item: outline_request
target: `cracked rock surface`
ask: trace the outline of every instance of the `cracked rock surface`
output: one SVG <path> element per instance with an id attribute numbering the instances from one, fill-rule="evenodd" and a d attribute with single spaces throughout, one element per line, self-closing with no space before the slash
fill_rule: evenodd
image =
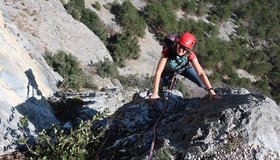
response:
<path id="1" fill-rule="evenodd" d="M 153 136 L 153 126 L 163 111 L 163 115 L 157 126 L 157 135 L 156 144 L 154 150 L 154 156 L 159 157 L 163 154 L 173 157 L 185 159 L 202 159 L 206 158 L 229 159 L 239 158 L 242 159 L 254 159 L 279 158 L 280 142 L 279 131 L 280 109 L 274 101 L 262 95 L 255 94 L 251 93 L 244 89 L 217 89 L 218 94 L 223 95 L 223 99 L 210 102 L 196 98 L 188 99 L 184 99 L 174 96 L 170 96 L 168 100 L 160 100 L 153 104 L 149 103 L 146 97 L 134 96 L 135 103 L 133 101 L 118 109 L 111 118 L 109 138 L 105 143 L 101 154 L 101 158 L 117 157 L 123 157 L 123 159 L 129 159 L 133 158 L 140 159 L 144 159 L 148 157 Z"/>

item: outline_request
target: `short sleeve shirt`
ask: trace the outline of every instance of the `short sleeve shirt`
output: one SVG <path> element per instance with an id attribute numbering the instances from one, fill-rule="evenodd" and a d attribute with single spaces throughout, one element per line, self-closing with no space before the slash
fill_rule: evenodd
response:
<path id="1" fill-rule="evenodd" d="M 168 48 L 166 48 L 162 51 L 163 57 L 168 58 L 166 63 L 165 66 L 164 71 L 167 72 L 175 72 L 179 73 L 184 72 L 182 71 L 186 69 L 185 68 L 189 66 L 189 62 L 192 62 L 195 58 L 196 56 L 194 52 L 191 52 L 187 57 L 185 56 L 180 56 L 174 55 L 174 51 L 170 52 L 169 52 Z M 173 56 L 170 55 L 173 54 Z"/>

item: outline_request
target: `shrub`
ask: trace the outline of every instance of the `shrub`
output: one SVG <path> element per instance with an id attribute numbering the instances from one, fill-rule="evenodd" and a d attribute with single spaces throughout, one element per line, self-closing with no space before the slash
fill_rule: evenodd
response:
<path id="1" fill-rule="evenodd" d="M 250 65 L 249 72 L 257 76 L 261 77 L 266 74 L 270 72 L 272 68 L 272 65 L 271 64 L 266 62 L 264 63 L 265 62 L 261 63 L 261 62 L 259 63 L 254 63 Z"/>
<path id="2" fill-rule="evenodd" d="M 246 56 L 242 55 L 239 59 L 235 61 L 235 66 L 238 68 L 243 69 L 247 69 L 249 67 L 250 63 L 250 61 L 248 61 Z"/>
<path id="3" fill-rule="evenodd" d="M 197 8 L 196 5 L 196 0 L 191 0 L 187 2 L 184 2 L 182 6 L 182 10 L 186 12 L 187 13 L 191 14 L 195 14 L 195 9 Z"/>
<path id="4" fill-rule="evenodd" d="M 231 73 L 233 74 L 229 75 L 230 78 L 226 81 L 228 85 L 229 84 L 233 86 L 247 88 L 247 89 L 252 87 L 250 79 L 246 78 L 239 78 L 237 74 L 235 73 Z"/>
<path id="5" fill-rule="evenodd" d="M 80 21 L 84 24 L 94 33 L 106 44 L 107 42 L 107 32 L 108 32 L 104 23 L 99 19 L 98 15 L 89 9 L 85 9 L 81 10 L 81 12 L 82 15 Z"/>
<path id="6" fill-rule="evenodd" d="M 142 37 L 145 35 L 145 31 L 146 25 L 144 19 L 139 15 L 137 10 L 134 6 L 130 1 L 125 1 L 121 4 L 117 3 L 116 2 L 112 4 L 111 11 L 114 15 L 115 13 L 117 23 L 118 23 L 124 28 L 126 32 L 130 33 L 131 35 L 135 35 L 141 37 Z"/>
<path id="7" fill-rule="evenodd" d="M 51 54 L 53 53 L 47 52 L 45 53 L 44 57 L 46 61 L 53 69 L 55 71 L 64 78 L 64 80 L 61 86 L 62 88 L 67 89 L 73 89 L 78 90 L 82 88 L 82 87 L 86 87 L 95 89 L 95 85 L 91 83 L 89 77 L 84 73 L 80 67 L 80 63 L 77 60 L 77 58 L 63 51 L 59 51 L 55 54 Z"/>
<path id="8" fill-rule="evenodd" d="M 196 10 L 196 14 L 199 16 L 203 16 L 203 15 L 207 14 L 207 3 L 206 3 L 203 1 L 198 1 L 197 4 L 198 2 L 198 6 Z"/>
<path id="9" fill-rule="evenodd" d="M 81 121 L 78 127 L 70 130 L 69 132 L 61 128 L 54 126 L 48 131 L 43 130 L 43 131 L 39 133 L 35 144 L 31 146 L 31 145 L 27 144 L 27 139 L 24 137 L 20 137 L 17 143 L 25 146 L 30 153 L 30 157 L 28 158 L 35 159 L 87 159 L 91 157 L 95 153 L 97 149 L 100 145 L 105 134 L 105 129 L 101 129 L 100 131 L 94 131 L 92 128 L 92 123 L 103 118 L 104 118 L 105 113 L 99 113 L 94 116 L 92 120 L 86 121 Z M 24 133 L 26 132 L 24 131 L 28 124 L 27 121 L 29 120 L 26 118 L 21 118 L 19 125 L 20 130 Z"/>
<path id="10" fill-rule="evenodd" d="M 104 23 L 99 19 L 98 15 L 89 9 L 86 9 L 85 7 L 84 0 L 69 0 L 71 1 L 64 5 L 64 6 L 68 13 L 72 15 L 74 18 L 78 20 L 84 24 L 93 32 L 106 44 L 107 42 L 107 30 Z"/>
<path id="11" fill-rule="evenodd" d="M 220 21 L 225 21 L 229 19 L 232 13 L 233 13 L 232 8 L 233 3 L 228 3 L 230 4 L 221 5 L 217 6 L 215 11 L 217 16 L 220 18 Z"/>
<path id="12" fill-rule="evenodd" d="M 280 104 L 280 95 L 278 93 L 280 92 L 277 93 L 273 95 L 273 99 L 278 103 L 278 107 Z"/>
<path id="13" fill-rule="evenodd" d="M 96 10 L 100 11 L 101 10 L 101 6 L 99 2 L 97 0 L 94 5 L 93 5 Z"/>
<path id="14" fill-rule="evenodd" d="M 154 1 L 153 3 L 149 3 L 145 8 L 145 14 L 146 12 L 145 19 L 146 22 L 153 32 L 159 39 L 165 35 L 169 33 L 176 33 L 178 30 L 178 23 L 176 15 L 173 9 L 171 9 L 167 6 L 162 4 L 162 2 Z"/>
<path id="15" fill-rule="evenodd" d="M 233 74 L 229 75 L 229 80 L 228 78 L 225 82 L 230 85 L 235 86 L 237 86 L 239 78 L 237 74 L 238 73 L 231 73 Z"/>
<path id="16" fill-rule="evenodd" d="M 84 0 L 71 0 L 67 3 L 66 3 L 64 7 L 66 7 L 69 8 L 67 7 L 75 8 L 79 10 L 83 9 L 85 5 Z"/>
<path id="17" fill-rule="evenodd" d="M 222 78 L 221 74 L 217 73 L 219 72 L 215 72 L 208 78 L 212 81 L 210 82 L 214 84 L 221 82 L 222 80 Z"/>
<path id="18" fill-rule="evenodd" d="M 105 78 L 117 78 L 119 77 L 119 73 L 116 66 L 113 61 L 112 63 L 111 61 L 110 61 L 106 58 L 103 62 L 101 61 L 97 63 L 92 66 L 94 70 L 95 69 L 96 70 L 96 74 L 97 74 L 102 77 Z"/>
<path id="19" fill-rule="evenodd" d="M 250 88 L 251 84 L 251 83 L 250 79 L 246 78 L 240 78 L 237 82 L 237 83 L 239 87 Z"/>
<path id="20" fill-rule="evenodd" d="M 270 88 L 268 80 L 260 80 L 258 81 L 253 83 L 253 85 L 259 90 L 257 91 L 262 91 L 265 95 L 270 96 L 271 88 Z"/>
<path id="21" fill-rule="evenodd" d="M 140 75 L 133 75 L 131 74 L 127 76 L 120 76 L 120 83 L 125 87 L 133 87 L 137 86 L 140 89 L 144 89 L 142 90 L 149 89 L 152 85 L 153 77 L 151 77 L 148 75 L 141 77 L 138 76 Z"/>
<path id="22" fill-rule="evenodd" d="M 278 1 L 274 0 L 273 0 L 268 3 L 265 4 L 260 1 L 248 1 L 248 3 L 240 3 L 240 5 L 231 5 L 225 4 L 227 7 L 232 6 L 230 9 L 234 11 L 239 22 L 238 28 L 242 30 L 242 34 L 246 33 L 246 37 L 249 36 L 254 39 L 257 40 L 265 40 L 267 41 L 279 39 L 279 17 L 279 13 L 278 11 L 279 5 Z M 233 4 L 233 1 L 225 1 L 223 2 L 229 3 Z M 226 13 L 225 13 L 226 16 L 228 14 Z M 237 34 L 240 35 L 240 32 Z M 224 12 L 220 13 L 224 14 Z M 214 6 L 216 6 L 215 3 Z"/>
<path id="23" fill-rule="evenodd" d="M 140 48 L 138 44 L 138 41 L 136 37 L 127 32 L 123 33 L 120 33 L 115 35 L 109 39 L 109 43 L 110 42 L 107 47 L 110 52 L 113 59 L 116 64 L 122 67 L 124 66 L 124 61 L 127 59 L 137 59 L 139 56 Z"/>

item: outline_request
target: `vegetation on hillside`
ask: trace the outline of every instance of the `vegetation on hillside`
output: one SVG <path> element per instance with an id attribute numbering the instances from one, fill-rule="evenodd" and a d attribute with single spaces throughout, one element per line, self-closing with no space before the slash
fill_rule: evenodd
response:
<path id="1" fill-rule="evenodd" d="M 44 56 L 48 65 L 52 67 L 54 71 L 55 71 L 61 75 L 64 79 L 60 87 L 66 90 L 72 89 L 76 90 L 80 90 L 82 88 L 87 88 L 96 89 L 96 87 L 91 81 L 91 80 L 88 75 L 85 74 L 80 66 L 79 61 L 78 63 L 77 58 L 63 51 L 59 51 L 56 53 L 46 52 Z"/>
<path id="2" fill-rule="evenodd" d="M 264 3 L 263 1 L 255 1 L 251 0 L 245 2 L 240 0 L 238 1 L 232 1 L 234 0 L 219 2 L 221 1 L 207 1 L 215 6 L 210 8 L 210 17 L 214 16 L 218 17 L 218 22 L 222 22 L 231 17 L 238 25 L 236 36 L 232 37 L 232 41 L 228 42 L 231 46 L 239 44 L 236 52 L 239 58 L 235 60 L 235 68 L 242 68 L 260 79 L 255 83 L 249 83 L 260 91 L 271 97 L 279 103 L 280 99 L 279 90 L 280 86 L 279 76 L 280 72 L 279 63 L 280 57 L 279 53 L 280 47 L 279 43 L 280 41 L 280 6 L 279 1 L 273 0 L 268 3 Z"/>
<path id="3" fill-rule="evenodd" d="M 172 0 L 164 0 L 160 1 L 149 1 L 148 5 L 144 8 L 144 18 L 153 33 L 160 39 L 165 35 L 171 33 L 182 33 L 185 31 L 193 32 L 197 38 L 197 44 L 194 50 L 199 58 L 204 67 L 212 69 L 214 74 L 209 78 L 217 82 L 222 81 L 230 85 L 244 87 L 256 91 L 264 93 L 268 96 L 272 96 L 278 103 L 280 102 L 279 95 L 279 53 L 279 40 L 280 36 L 279 19 L 280 15 L 279 11 L 280 7 L 279 3 L 275 0 L 268 4 L 258 1 L 222 1 L 213 1 L 209 0 L 196 2 L 197 1 L 188 1 L 174 5 L 166 5 L 172 3 Z M 218 38 L 218 26 L 232 18 L 238 26 L 236 34 L 231 36 L 231 41 L 223 41 Z M 177 20 L 175 13 L 178 9 L 194 16 L 201 16 L 208 14 L 207 19 L 212 23 L 207 23 L 201 20 L 195 21 L 185 17 Z M 235 70 L 240 68 L 244 69 L 251 74 L 257 77 L 258 81 L 253 83 L 247 79 L 238 77 Z"/>
<path id="4" fill-rule="evenodd" d="M 129 32 L 122 32 L 124 33 L 119 33 L 112 36 L 109 41 L 110 42 L 107 46 L 108 50 L 110 51 L 111 55 L 114 60 L 115 63 L 121 67 L 122 67 L 126 64 L 124 64 L 125 60 L 130 59 L 137 59 L 139 56 L 140 46 L 138 45 L 138 41 L 136 37 L 131 35 Z"/>
<path id="5" fill-rule="evenodd" d="M 113 62 L 112 62 L 107 59 L 105 59 L 104 62 L 100 62 L 95 64 L 92 66 L 91 66 L 93 75 L 94 74 L 97 74 L 102 77 L 105 78 L 110 78 L 119 79 L 124 88 L 133 87 L 137 87 L 142 90 L 143 90 L 147 89 L 151 87 L 151 83 L 152 79 L 149 75 L 144 76 L 141 78 L 140 79 L 138 75 L 134 75 L 122 76 L 120 75 L 117 69 L 117 65 Z"/>
<path id="6" fill-rule="evenodd" d="M 64 6 L 67 12 L 71 15 L 77 20 L 83 23 L 91 30 L 106 44 L 107 44 L 107 34 L 108 32 L 105 26 L 105 25 L 95 13 L 89 9 L 86 9 L 85 6 L 84 0 L 71 0 L 66 4 L 64 4 Z"/>
<path id="7" fill-rule="evenodd" d="M 123 32 L 113 35 L 105 36 L 107 32 L 105 26 L 94 12 L 84 8 L 84 4 L 83 0 L 72 0 L 64 6 L 68 12 L 85 24 L 104 41 L 112 56 L 116 65 L 123 67 L 126 59 L 137 58 L 140 50 L 136 36 L 143 37 L 146 26 L 153 32 L 159 41 L 167 34 L 174 33 L 182 33 L 186 31 L 194 33 L 197 38 L 197 44 L 194 49 L 200 61 L 204 67 L 212 69 L 214 74 L 210 77 L 214 82 L 218 82 L 222 81 L 231 85 L 244 87 L 256 91 L 265 93 L 268 96 L 272 96 L 279 104 L 280 100 L 279 89 L 280 82 L 279 78 L 280 72 L 279 60 L 280 60 L 279 50 L 280 26 L 279 28 L 280 15 L 279 11 L 280 7 L 279 3 L 275 0 L 268 3 L 250 0 L 245 2 L 241 0 L 235 1 L 231 0 L 225 1 L 219 1 L 207 0 L 198 2 L 194 0 L 188 1 L 162 0 L 149 0 L 146 6 L 141 10 L 137 10 L 130 1 L 125 1 L 121 4 L 115 2 L 109 5 L 109 9 L 116 17 L 116 22 L 123 27 Z M 219 26 L 230 19 L 235 22 L 238 27 L 235 34 L 230 37 L 231 41 L 223 41 L 218 38 L 218 33 Z M 235 72 L 236 69 L 243 69 L 255 76 L 259 80 L 256 82 L 252 82 L 243 78 L 239 78 Z M 187 14 L 200 17 L 207 14 L 208 23 L 200 19 L 197 21 L 184 16 L 178 20 L 176 13 L 179 9 Z"/>
<path id="8" fill-rule="evenodd" d="M 90 10 L 85 8 L 84 0 L 71 0 L 66 4 L 64 6 L 69 14 L 70 14 L 76 19 L 83 23 L 92 31 L 102 40 L 109 50 L 115 63 L 120 67 L 124 67 L 124 61 L 127 59 L 136 59 L 139 55 L 140 50 L 136 36 L 144 36 L 145 24 L 143 18 L 139 16 L 135 7 L 128 1 L 122 4 L 114 3 L 111 8 L 112 8 L 112 12 L 116 13 L 116 19 L 118 23 L 122 25 L 124 29 L 123 33 L 116 34 L 112 35 L 109 35 L 109 32 L 105 26 L 96 13 Z M 97 9 L 99 9 L 99 3 L 95 3 L 94 6 Z"/>
<path id="9" fill-rule="evenodd" d="M 115 19 L 117 23 L 123 27 L 125 31 L 132 35 L 135 35 L 139 37 L 143 37 L 145 34 L 146 23 L 145 22 L 143 18 L 144 17 L 141 17 L 137 10 L 134 6 L 130 1 L 125 1 L 121 4 L 120 4 L 116 2 L 113 3 L 111 8 L 110 11 L 115 15 L 116 19 Z"/>

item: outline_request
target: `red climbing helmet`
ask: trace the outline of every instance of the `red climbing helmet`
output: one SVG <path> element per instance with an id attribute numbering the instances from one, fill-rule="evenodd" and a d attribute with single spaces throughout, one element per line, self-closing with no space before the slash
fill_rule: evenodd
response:
<path id="1" fill-rule="evenodd" d="M 190 49 L 192 49 L 195 44 L 196 40 L 193 34 L 189 33 L 190 32 L 186 32 L 179 38 L 178 43 Z"/>

